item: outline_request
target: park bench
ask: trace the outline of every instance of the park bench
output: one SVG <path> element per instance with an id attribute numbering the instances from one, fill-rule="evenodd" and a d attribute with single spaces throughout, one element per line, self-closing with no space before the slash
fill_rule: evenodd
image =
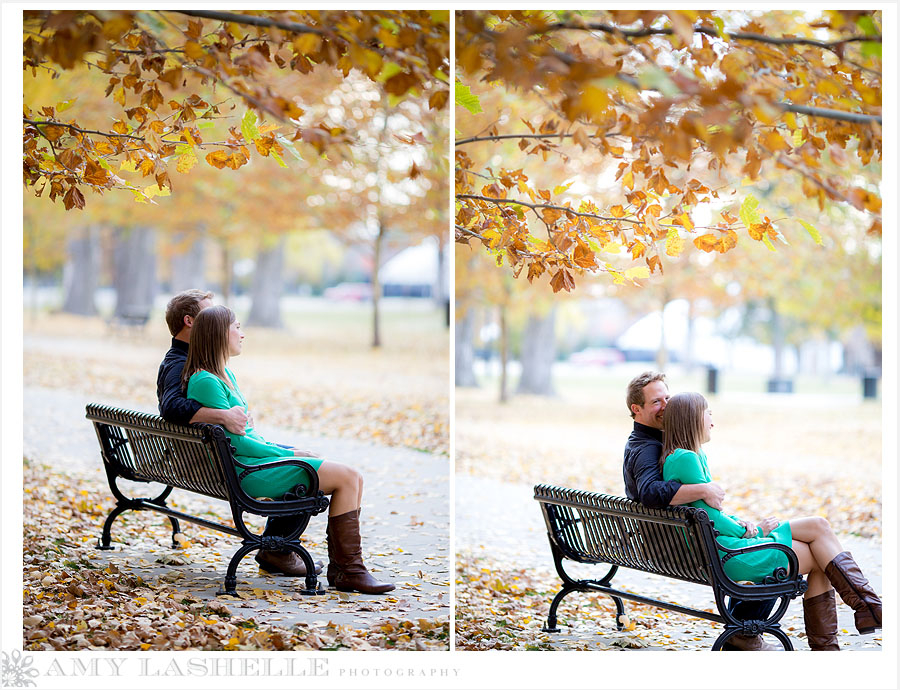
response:
<path id="1" fill-rule="evenodd" d="M 660 607 L 723 624 L 725 628 L 715 641 L 711 650 L 717 651 L 733 636 L 739 634 L 749 636 L 770 633 L 778 639 L 786 651 L 794 650 L 790 640 L 779 624 L 792 599 L 806 591 L 807 584 L 800 574 L 796 555 L 786 546 L 774 543 L 756 545 L 739 549 L 729 549 L 715 543 L 716 532 L 707 514 L 702 510 L 686 506 L 652 509 L 624 498 L 546 485 L 536 485 L 533 496 L 541 505 L 555 566 L 564 585 L 552 601 L 544 631 L 557 633 L 557 608 L 570 592 L 600 592 L 610 595 L 616 606 L 616 623 L 619 630 L 623 629 L 624 599 Z M 711 587 L 719 614 L 656 599 L 613 587 L 611 581 L 620 566 Z M 769 548 L 777 549 L 787 554 L 789 568 L 776 570 L 760 584 L 741 584 L 730 579 L 723 570 L 723 563 L 738 554 Z M 778 600 L 772 611 L 764 620 L 740 620 L 729 609 L 729 602 Z M 579 563 L 610 565 L 609 571 L 599 579 L 575 579 L 566 572 L 564 558 Z"/>
<path id="2" fill-rule="evenodd" d="M 117 517 L 127 510 L 152 510 L 168 516 L 173 529 L 172 546 L 178 548 L 179 520 L 185 520 L 242 538 L 242 544 L 230 560 L 221 594 L 236 594 L 236 573 L 239 562 L 250 552 L 260 549 L 272 550 L 291 549 L 302 558 L 308 574 L 301 593 L 311 595 L 320 593 L 312 558 L 299 540 L 311 517 L 326 510 L 330 502 L 318 488 L 318 475 L 311 465 L 300 458 L 290 457 L 258 465 L 245 465 L 235 460 L 233 447 L 221 426 L 205 424 L 183 426 L 169 423 L 155 415 L 93 404 L 86 407 L 86 418 L 92 421 L 97 435 L 110 488 L 117 502 L 105 522 L 97 548 L 111 550 L 111 527 Z M 287 465 L 297 466 L 306 470 L 312 482 L 308 489 L 300 485 L 283 500 L 260 500 L 245 494 L 239 481 L 252 472 Z M 229 502 L 234 527 L 184 513 L 166 505 L 166 500 L 176 488 Z M 245 513 L 268 517 L 294 517 L 297 521 L 294 532 L 285 536 L 261 536 L 244 522 Z M 165 485 L 160 493 L 151 497 L 130 498 L 118 484 L 120 479 Z"/>

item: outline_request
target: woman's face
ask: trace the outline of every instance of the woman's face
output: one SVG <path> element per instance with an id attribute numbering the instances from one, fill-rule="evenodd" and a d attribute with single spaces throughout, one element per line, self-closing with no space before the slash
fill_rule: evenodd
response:
<path id="1" fill-rule="evenodd" d="M 710 442 L 711 438 L 711 431 L 714 426 L 712 419 L 712 415 L 711 411 L 708 407 L 704 410 L 703 417 L 703 424 L 704 436 L 702 443 Z"/>
<path id="2" fill-rule="evenodd" d="M 228 335 L 228 347 L 229 357 L 237 356 L 241 353 L 242 347 L 242 341 L 245 337 L 241 330 L 241 326 L 239 322 L 235 320 L 230 324 Z"/>

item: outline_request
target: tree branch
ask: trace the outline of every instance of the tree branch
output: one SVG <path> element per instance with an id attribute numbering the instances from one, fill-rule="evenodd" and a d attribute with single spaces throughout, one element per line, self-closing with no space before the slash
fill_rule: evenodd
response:
<path id="1" fill-rule="evenodd" d="M 63 127 L 84 134 L 90 134 L 108 137 L 131 139 L 141 141 L 146 141 L 143 137 L 112 132 L 105 132 L 94 130 L 87 130 L 73 125 L 55 121 L 35 121 L 27 118 L 23 118 L 24 123 L 33 125 L 38 127 L 43 125 Z"/>
<path id="2" fill-rule="evenodd" d="M 594 218 L 608 222 L 617 222 L 622 221 L 636 224 L 641 222 L 633 219 L 605 217 L 600 215 L 576 211 L 568 207 L 546 204 L 536 204 L 513 199 L 508 199 L 488 197 L 479 195 L 457 194 L 456 199 L 466 199 L 479 200 L 497 204 L 512 204 L 524 206 L 530 208 L 536 212 L 540 209 L 560 210 L 577 216 Z"/>
<path id="3" fill-rule="evenodd" d="M 479 233 L 458 224 L 455 224 L 455 229 L 460 233 L 485 242 L 490 243 L 490 240 Z M 544 257 L 534 253 L 508 246 L 504 248 L 506 251 L 511 252 L 519 256 L 535 259 L 543 259 Z"/>
<path id="4" fill-rule="evenodd" d="M 692 31 L 714 37 L 750 41 L 779 45 L 805 45 L 817 47 L 833 51 L 844 44 L 854 42 L 882 42 L 882 35 L 864 36 L 854 36 L 832 41 L 824 41 L 795 37 L 772 37 L 761 34 L 745 32 L 725 33 L 721 34 L 714 28 L 703 26 L 695 26 Z M 599 31 L 613 35 L 631 38 L 640 38 L 655 35 L 672 35 L 676 32 L 671 28 L 660 28 L 624 29 L 608 24 L 602 23 L 576 24 L 568 22 L 561 22 L 531 33 L 536 34 L 565 29 L 588 31 Z"/>
<path id="5" fill-rule="evenodd" d="M 572 133 L 560 133 L 532 134 L 527 134 L 492 135 L 488 136 L 476 136 L 458 140 L 455 141 L 455 146 L 459 146 L 470 143 L 485 141 L 492 141 L 508 139 L 538 139 L 561 138 L 570 138 L 576 135 Z M 590 138 L 602 138 L 615 136 L 619 136 L 619 132 L 608 132 L 610 133 L 587 135 Z"/>
<path id="6" fill-rule="evenodd" d="M 776 104 L 784 110 L 807 115 L 814 117 L 819 117 L 856 123 L 875 123 L 882 124 L 882 117 L 877 115 L 870 115 L 859 113 L 855 113 L 823 108 L 804 106 L 780 102 Z"/>
<path id="7" fill-rule="evenodd" d="M 185 11 L 176 11 L 184 15 L 240 24 L 261 27 L 277 28 L 292 33 L 309 33 L 324 36 L 329 34 L 324 30 L 293 22 L 289 22 L 250 15 L 229 12 L 196 10 Z"/>

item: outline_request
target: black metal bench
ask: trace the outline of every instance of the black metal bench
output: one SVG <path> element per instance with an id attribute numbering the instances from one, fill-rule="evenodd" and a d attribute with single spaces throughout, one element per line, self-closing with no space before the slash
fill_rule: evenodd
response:
<path id="1" fill-rule="evenodd" d="M 624 599 L 660 607 L 723 624 L 725 628 L 715 641 L 711 650 L 717 651 L 734 635 L 773 634 L 788 652 L 794 647 L 779 623 L 792 599 L 806 591 L 807 584 L 800 574 L 796 555 L 786 546 L 779 544 L 762 544 L 735 550 L 717 545 L 716 532 L 707 514 L 702 510 L 685 506 L 662 509 L 651 509 L 624 498 L 546 485 L 536 485 L 534 497 L 542 507 L 556 570 L 563 582 L 562 588 L 553 599 L 544 630 L 557 633 L 557 610 L 564 597 L 573 592 L 600 592 L 610 595 L 615 603 L 617 629 L 623 629 Z M 644 596 L 612 587 L 611 581 L 620 566 L 712 587 L 718 614 Z M 740 584 L 727 577 L 722 563 L 739 554 L 772 547 L 787 554 L 789 569 L 778 568 L 762 584 Z M 740 620 L 729 609 L 729 601 L 765 601 L 778 600 L 774 610 L 763 620 Z M 564 558 L 581 563 L 610 565 L 608 572 L 600 579 L 575 579 L 565 571 Z M 719 550 L 727 554 L 720 558 Z"/>
<path id="2" fill-rule="evenodd" d="M 290 457 L 258 465 L 245 465 L 235 460 L 233 447 L 221 426 L 205 424 L 182 426 L 169 423 L 155 415 L 91 404 L 86 407 L 86 417 L 94 423 L 110 488 L 117 503 L 106 519 L 97 548 L 111 550 L 111 528 L 115 519 L 126 510 L 151 510 L 168 515 L 173 529 L 172 546 L 179 547 L 176 536 L 180 531 L 179 519 L 185 520 L 242 538 L 242 544 L 230 561 L 221 594 L 236 594 L 237 568 L 242 558 L 252 551 L 290 549 L 302 558 L 308 573 L 302 593 L 312 595 L 320 592 L 312 558 L 299 540 L 311 517 L 328 509 L 329 501 L 318 488 L 318 475 L 313 467 L 300 458 Z M 289 500 L 259 500 L 247 495 L 240 486 L 240 480 L 250 473 L 279 466 L 296 466 L 305 469 L 311 479 L 310 488 L 298 486 Z M 235 528 L 172 509 L 166 505 L 166 500 L 175 488 L 227 501 L 230 506 Z M 244 513 L 270 517 L 291 517 L 297 521 L 294 530 L 286 536 L 262 536 L 253 531 L 244 521 Z M 156 497 L 129 498 L 118 485 L 119 478 L 139 482 L 154 482 L 166 486 Z"/>

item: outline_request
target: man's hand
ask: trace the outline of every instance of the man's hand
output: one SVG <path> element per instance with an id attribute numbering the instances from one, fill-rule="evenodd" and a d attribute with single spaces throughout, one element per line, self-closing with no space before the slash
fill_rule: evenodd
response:
<path id="1" fill-rule="evenodd" d="M 719 484 L 712 482 L 703 484 L 705 494 L 703 500 L 711 507 L 715 509 L 721 510 L 723 500 L 725 495 L 725 491 Z"/>
<path id="2" fill-rule="evenodd" d="M 242 406 L 237 405 L 226 410 L 220 410 L 222 417 L 221 423 L 228 431 L 237 435 L 245 435 L 245 431 L 248 421 L 248 416 Z"/>
<path id="3" fill-rule="evenodd" d="M 759 527 L 761 531 L 762 536 L 767 536 L 776 528 L 781 524 L 780 520 L 774 517 L 768 517 L 759 522 Z"/>

